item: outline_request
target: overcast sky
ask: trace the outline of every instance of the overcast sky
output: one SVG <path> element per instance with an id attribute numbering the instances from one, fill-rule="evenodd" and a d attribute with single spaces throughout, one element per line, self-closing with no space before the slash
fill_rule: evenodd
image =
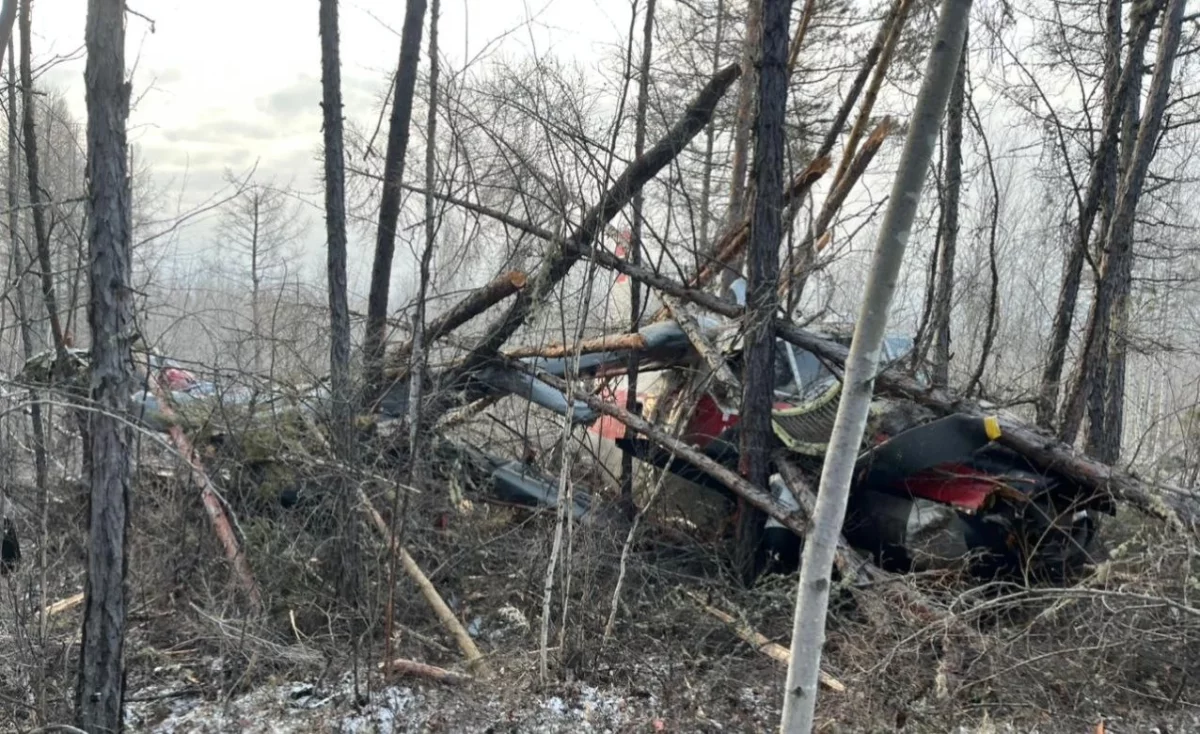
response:
<path id="1" fill-rule="evenodd" d="M 259 172 L 313 193 L 319 188 L 320 118 L 320 56 L 317 0 L 131 0 L 129 7 L 152 18 L 155 26 L 132 15 L 128 20 L 127 64 L 136 68 L 133 79 L 137 107 L 130 119 L 130 137 L 160 182 L 172 181 L 176 193 L 185 176 L 187 201 L 205 200 L 220 185 L 224 169 L 246 170 L 258 160 Z M 484 51 L 517 54 L 532 47 L 589 65 L 598 63 L 606 45 L 622 40 L 628 26 L 628 0 L 443 0 L 439 30 L 443 57 L 455 68 Z M 372 119 L 379 94 L 397 62 L 405 3 L 400 0 L 344 0 L 340 3 L 343 88 L 348 116 Z M 35 0 L 33 8 L 34 64 L 44 63 L 53 56 L 75 53 L 79 58 L 60 65 L 46 75 L 44 83 L 65 90 L 76 118 L 85 121 L 82 52 L 87 0 Z M 211 226 L 201 226 L 184 235 L 185 249 L 212 238 Z M 321 211 L 312 211 L 314 246 L 322 243 Z M 428 34 L 421 43 L 424 64 Z"/>

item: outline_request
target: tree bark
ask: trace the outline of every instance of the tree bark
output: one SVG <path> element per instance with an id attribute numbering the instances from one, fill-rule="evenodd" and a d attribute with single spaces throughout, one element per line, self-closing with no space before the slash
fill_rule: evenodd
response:
<path id="1" fill-rule="evenodd" d="M 1132 253 L 1132 230 L 1138 204 L 1150 164 L 1155 154 L 1164 111 L 1169 97 L 1173 67 L 1180 40 L 1184 0 L 1170 0 L 1167 6 L 1145 113 L 1140 124 L 1129 170 L 1122 177 L 1113 218 L 1104 240 L 1110 245 L 1092 306 L 1078 373 L 1067 399 L 1060 438 L 1069 443 L 1074 439 L 1091 391 L 1104 389 L 1103 371 L 1106 363 L 1109 333 L 1123 283 L 1129 276 Z M 1103 416 L 1096 429 L 1103 431 Z"/>
<path id="2" fill-rule="evenodd" d="M 959 206 L 962 183 L 962 143 L 966 69 L 968 61 L 969 35 L 964 40 L 964 46 L 948 104 L 946 124 L 945 194 L 943 202 L 942 241 L 939 252 L 938 273 L 931 328 L 933 340 L 932 379 L 935 386 L 944 387 L 949 384 L 949 375 L 951 336 L 951 318 L 954 284 L 954 271 L 959 225 Z"/>
<path id="3" fill-rule="evenodd" d="M 337 0 L 320 0 L 318 16 L 322 66 L 322 119 L 327 288 L 330 325 L 330 436 L 334 456 L 345 465 L 353 455 L 353 428 L 354 400 L 350 367 L 351 333 L 347 288 L 347 244 L 345 194 L 345 165 L 343 109 L 341 86 L 339 12 Z M 340 557 L 341 569 L 338 592 L 342 599 L 357 600 L 359 588 L 359 535 L 353 507 L 355 503 L 349 478 L 339 475 L 335 480 L 336 527 L 346 546 Z"/>
<path id="4" fill-rule="evenodd" d="M 957 74 L 969 20 L 971 0 L 943 0 L 934 44 L 928 57 L 923 80 L 875 252 L 844 375 L 842 396 L 823 467 L 812 532 L 807 536 L 802 559 L 791 647 L 793 654 L 786 682 L 781 731 L 790 734 L 806 734 L 812 730 L 833 562 L 844 517 L 850 484 L 865 426 L 891 301 L 942 117 Z"/>
<path id="5" fill-rule="evenodd" d="M 382 388 L 390 285 L 403 178 L 411 117 L 413 95 L 417 76 L 426 0 L 407 0 L 389 129 L 375 251 L 370 285 L 364 343 L 364 376 L 366 402 L 374 401 Z"/>
<path id="6" fill-rule="evenodd" d="M 333 416 L 333 444 L 341 459 L 349 446 L 351 422 L 353 413 L 350 368 L 350 322 L 347 291 L 347 234 L 346 230 L 344 136 L 340 68 L 338 0 L 320 0 L 319 13 L 322 65 L 322 91 L 325 203 L 325 216 L 327 243 L 327 273 L 331 336 L 330 347 L 331 389 Z"/>
<path id="7" fill-rule="evenodd" d="M 87 53 L 85 73 L 86 84 L 90 242 L 88 319 L 92 337 L 91 394 L 96 410 L 90 413 L 89 531 L 83 626 L 76 703 L 76 725 L 89 732 L 121 732 L 124 688 L 123 653 L 126 617 L 126 534 L 128 523 L 131 430 L 125 415 L 133 387 L 131 350 L 134 328 L 131 275 L 132 221 L 126 138 L 130 86 L 125 79 L 124 0 L 89 0 L 85 38 Z M 22 36 L 28 37 L 28 7 L 26 3 Z M 29 76 L 23 73 L 26 95 L 31 93 Z M 27 130 L 32 111 L 26 107 Z M 27 45 L 22 58 L 29 59 Z M 30 169 L 37 166 L 33 155 Z"/>
<path id="8" fill-rule="evenodd" d="M 1088 187 L 1079 203 L 1078 221 L 1065 266 L 1051 333 L 1051 339 L 1039 386 L 1037 408 L 1037 424 L 1048 429 L 1054 424 L 1057 414 L 1061 380 L 1089 241 L 1110 167 L 1116 165 L 1115 149 L 1126 103 L 1142 67 L 1142 59 L 1152 26 L 1152 13 L 1147 13 L 1134 20 L 1125 63 L 1117 76 L 1113 67 L 1119 60 L 1110 56 L 1106 76 L 1109 81 L 1115 74 L 1117 81 L 1105 106 L 1103 128 L 1089 172 Z M 1111 53 L 1114 31 L 1119 44 L 1120 34 L 1120 2 L 1109 0 L 1106 16 L 1109 30 L 1107 40 Z M 1059 430 L 1062 436 L 1073 432 Z"/>
<path id="9" fill-rule="evenodd" d="M 784 125 L 787 95 L 788 20 L 792 0 L 758 0 L 761 4 L 762 45 L 757 94 L 758 103 L 754 134 L 753 205 L 747 267 L 748 279 L 740 433 L 739 471 L 755 486 L 765 487 L 770 473 L 770 449 L 774 438 L 771 415 L 774 393 L 775 319 L 779 270 L 778 253 L 782 235 L 781 218 L 783 205 Z M 736 562 L 743 581 L 750 584 L 758 571 L 756 559 L 761 538 L 763 515 L 749 506 L 743 506 L 739 514 Z"/>
<path id="10" fill-rule="evenodd" d="M 18 197 L 18 129 L 16 125 L 17 103 L 16 93 L 15 52 L 10 36 L 8 46 L 8 68 L 9 84 L 7 92 L 9 122 L 8 129 L 7 192 L 8 223 L 15 274 L 16 307 L 24 359 L 29 360 L 37 351 L 29 308 L 29 295 L 26 289 L 27 280 L 24 247 L 19 240 Z M 48 472 L 44 423 L 40 395 L 38 391 L 31 389 L 29 394 L 35 469 L 35 480 L 41 496 L 47 491 Z M 11 0 L 0 14 L 0 33 L 3 29 L 3 13 L 15 14 L 16 0 Z M 8 27 L 11 32 L 12 18 L 8 19 Z"/>
<path id="11" fill-rule="evenodd" d="M 22 122 L 22 135 L 25 151 L 29 204 L 33 221 L 43 298 L 48 314 L 58 364 L 65 367 L 67 363 L 67 353 L 54 282 L 48 229 L 45 219 L 46 207 L 41 186 L 32 72 L 31 49 L 31 0 L 21 0 L 19 23 L 21 45 L 20 62 Z"/>
<path id="12" fill-rule="evenodd" d="M 636 113 L 634 153 L 636 159 L 645 153 L 646 121 L 649 98 L 650 72 L 653 50 L 653 33 L 656 1 L 647 0 L 644 23 L 642 55 L 639 71 L 639 82 Z M 644 195 L 640 188 L 633 196 L 630 247 L 628 256 L 631 263 L 640 265 L 642 252 L 643 216 Z M 634 466 L 632 456 L 623 451 L 620 469 L 620 494 L 623 501 L 632 509 L 633 501 Z M 631 353 L 626 376 L 626 410 L 637 411 L 638 393 L 639 360 L 636 353 Z M 641 314 L 641 283 L 633 279 L 630 283 L 630 333 L 636 333 L 639 329 Z M 708 126 L 710 142 L 712 126 L 710 121 Z"/>
<path id="13" fill-rule="evenodd" d="M 750 146 L 750 136 L 755 114 L 755 95 L 758 90 L 760 49 L 764 30 L 763 0 L 750 0 L 747 4 L 747 15 L 742 60 L 742 77 L 739 83 L 737 102 L 729 204 L 726 218 L 727 226 L 733 226 L 745 217 L 747 165 Z M 742 258 L 736 255 L 721 271 L 722 296 L 728 298 L 730 285 L 741 275 Z"/>

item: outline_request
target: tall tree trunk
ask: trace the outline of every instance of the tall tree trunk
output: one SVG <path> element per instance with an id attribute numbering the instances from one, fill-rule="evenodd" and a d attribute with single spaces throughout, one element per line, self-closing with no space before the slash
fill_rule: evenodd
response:
<path id="1" fill-rule="evenodd" d="M 364 370 L 366 402 L 373 401 L 383 384 L 384 360 L 390 285 L 403 178 L 411 117 L 413 93 L 417 76 L 426 0 L 407 0 L 389 129 L 375 251 L 369 292 L 364 345 Z"/>
<path id="2" fill-rule="evenodd" d="M 438 62 L 438 23 L 440 12 L 440 0 L 432 0 L 430 19 L 429 57 L 430 61 L 429 86 L 426 127 L 424 215 L 425 213 L 425 244 L 419 261 L 418 288 L 412 322 L 412 335 L 408 369 L 409 389 L 407 418 L 408 424 L 408 464 L 406 481 L 409 486 L 415 486 L 420 472 L 423 386 L 426 361 L 426 302 L 430 277 L 431 262 L 435 252 L 438 226 L 436 218 L 435 199 L 437 188 L 436 165 L 437 146 Z M 396 582 L 395 558 L 389 560 L 388 593 L 385 633 L 387 648 L 387 662 L 392 660 L 392 628 L 394 623 Z M 391 534 L 402 544 L 408 511 L 410 494 L 405 492 L 402 505 L 399 492 L 393 497 Z"/>
<path id="3" fill-rule="evenodd" d="M 769 474 L 770 448 L 774 439 L 771 414 L 774 392 L 775 316 L 778 304 L 779 249 L 782 236 L 781 225 L 787 84 L 788 22 L 791 0 L 758 0 L 761 4 L 762 45 L 755 126 L 753 173 L 753 208 L 748 252 L 747 317 L 742 385 L 740 471 L 755 486 L 766 487 Z M 743 579 L 749 582 L 758 571 L 757 554 L 764 515 L 742 501 L 737 542 L 737 563 Z"/>
<path id="4" fill-rule="evenodd" d="M 1106 92 L 1103 127 L 1089 171 L 1088 188 L 1078 203 L 1078 220 L 1064 269 L 1046 360 L 1040 380 L 1037 405 L 1037 424 L 1044 428 L 1052 427 L 1057 416 L 1060 387 L 1089 241 L 1106 180 L 1111 176 L 1109 169 L 1116 166 L 1116 148 L 1126 102 L 1141 70 L 1144 51 L 1153 25 L 1152 14 L 1148 13 L 1134 20 L 1130 32 L 1131 38 L 1124 66 L 1120 65 L 1119 50 L 1121 35 L 1120 21 L 1121 3 L 1117 0 L 1108 0 L 1106 15 Z"/>
<path id="5" fill-rule="evenodd" d="M 1149 167 L 1156 151 L 1164 111 L 1169 97 L 1172 72 L 1180 38 L 1184 0 L 1170 0 L 1167 6 L 1145 113 L 1139 126 L 1135 146 L 1129 166 L 1121 181 L 1114 216 L 1105 237 L 1109 247 L 1089 317 L 1089 322 L 1078 370 L 1065 405 L 1060 437 L 1067 442 L 1074 441 L 1088 400 L 1094 390 L 1103 390 L 1105 386 L 1104 372 L 1110 330 L 1121 292 L 1127 288 L 1132 258 L 1132 232 L 1137 208 Z M 1102 417 L 1097 429 L 1103 431 Z"/>
<path id="6" fill-rule="evenodd" d="M 319 0 L 319 31 L 321 44 L 325 223 L 327 240 L 326 266 L 330 324 L 331 442 L 336 457 L 344 464 L 352 458 L 353 427 L 353 395 L 350 368 L 351 333 L 347 289 L 347 234 L 346 230 L 344 137 L 340 66 L 339 14 L 337 0 Z M 336 491 L 338 533 L 346 540 L 347 547 L 342 554 L 339 595 L 344 599 L 357 600 L 360 586 L 358 576 L 358 527 L 354 489 L 349 477 L 339 476 Z"/>
<path id="7" fill-rule="evenodd" d="M 1130 221 L 1130 228 L 1116 233 L 1118 249 L 1130 253 L 1123 263 L 1123 270 L 1117 277 L 1118 286 L 1113 329 L 1108 342 L 1109 355 L 1103 391 L 1094 391 L 1101 394 L 1103 405 L 1101 412 L 1101 430 L 1088 433 L 1099 437 L 1086 449 L 1105 463 L 1114 464 L 1119 460 L 1124 430 L 1124 404 L 1129 323 L 1128 316 L 1132 285 L 1133 240 L 1135 221 Z M 1138 86 L 1125 110 L 1122 134 L 1119 169 L 1123 172 L 1129 171 L 1133 159 L 1136 135 L 1140 118 L 1140 78 Z"/>
<path id="8" fill-rule="evenodd" d="M 656 0 L 647 0 L 644 23 L 642 55 L 639 71 L 639 84 L 636 112 L 634 158 L 639 158 L 645 153 L 646 125 L 650 80 L 650 69 L 653 51 L 653 34 Z M 634 195 L 632 202 L 632 216 L 629 261 L 635 265 L 640 265 L 642 250 L 644 194 L 640 188 Z M 639 357 L 631 353 L 627 374 L 626 410 L 636 413 L 638 398 Z M 621 462 L 621 495 L 623 500 L 630 502 L 633 495 L 634 467 L 632 454 L 623 451 Z M 641 283 L 633 279 L 630 285 L 630 333 L 638 332 L 641 315 Z M 710 122 L 708 129 L 711 136 L 712 126 Z"/>
<path id="9" fill-rule="evenodd" d="M 726 220 L 726 228 L 734 227 L 745 218 L 747 162 L 749 153 L 751 127 L 754 123 L 755 94 L 759 86 L 758 60 L 764 31 L 763 0 L 749 0 L 748 4 L 742 63 L 743 76 L 739 82 L 729 203 Z M 726 265 L 722 272 L 721 285 L 723 297 L 729 297 L 729 288 L 740 275 L 744 258 L 738 257 Z M 786 35 L 787 24 L 786 19 L 784 25 Z"/>
<path id="10" fill-rule="evenodd" d="M 91 334 L 91 395 L 97 410 L 90 413 L 90 440 L 87 452 L 91 455 L 88 552 L 83 625 L 76 705 L 76 725 L 88 732 L 121 732 L 124 685 L 123 653 L 126 615 L 125 577 L 132 433 L 126 418 L 128 398 L 133 389 L 131 349 L 134 328 L 131 279 L 132 229 L 126 134 L 130 87 L 125 78 L 124 0 L 89 0 L 85 39 L 87 54 L 85 75 L 88 124 L 89 240 L 90 244 L 88 317 Z"/>
<path id="11" fill-rule="evenodd" d="M 807 734 L 812 731 L 828 600 L 831 586 L 831 570 L 843 521 L 854 465 L 861 446 L 890 305 L 942 118 L 957 73 L 969 19 L 971 0 L 943 0 L 938 26 L 884 218 L 845 368 L 843 390 L 824 465 L 810 532 L 804 544 L 791 644 L 792 655 L 786 682 L 781 729 L 786 734 Z"/>
<path id="12" fill-rule="evenodd" d="M 932 379 L 935 386 L 946 387 L 949 383 L 950 346 L 951 338 L 950 328 L 954 282 L 954 269 L 959 228 L 959 206 L 962 181 L 962 143 L 966 69 L 968 61 L 969 34 L 964 40 L 964 46 L 948 103 L 945 140 L 946 155 L 945 166 L 945 192 L 941 230 L 942 238 L 939 253 L 938 274 L 931 329 L 933 340 Z"/>
<path id="13" fill-rule="evenodd" d="M 22 99 L 22 135 L 25 151 L 30 206 L 34 231 L 43 298 L 48 315 L 59 365 L 65 368 L 67 361 L 66 346 L 58 307 L 47 225 L 45 220 L 46 208 L 40 181 L 38 146 L 36 135 L 36 116 L 32 75 L 31 48 L 31 0 L 21 0 L 19 26 L 21 43 L 20 68 Z"/>
<path id="14" fill-rule="evenodd" d="M 710 231 L 712 196 L 712 177 L 714 161 L 715 126 L 711 121 L 706 129 L 705 151 L 699 207 L 700 211 L 700 233 L 697 252 L 709 252 L 711 248 L 710 243 Z M 725 8 L 725 0 L 718 0 L 716 25 L 710 74 L 715 76 L 720 70 L 721 50 L 723 39 Z"/>
<path id="15" fill-rule="evenodd" d="M 16 307 L 23 354 L 27 361 L 37 352 L 37 343 L 30 319 L 26 269 L 29 265 L 26 261 L 24 247 L 19 238 L 18 157 L 19 140 L 16 124 L 17 101 L 16 96 L 15 50 L 10 37 L 8 45 L 8 84 L 7 97 L 9 112 L 8 140 L 7 184 L 8 223 L 16 281 Z M 46 491 L 48 470 L 43 415 L 39 392 L 30 390 L 30 405 L 35 466 L 35 479 L 40 495 Z M 15 0 L 11 4 L 15 13 Z M 0 29 L 2 29 L 2 17 L 0 17 Z"/>

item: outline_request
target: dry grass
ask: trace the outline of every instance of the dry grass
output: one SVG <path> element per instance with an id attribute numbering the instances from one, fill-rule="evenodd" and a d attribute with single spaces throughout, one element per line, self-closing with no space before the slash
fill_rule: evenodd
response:
<path id="1" fill-rule="evenodd" d="M 819 712 L 827 731 L 947 731 L 985 719 L 1010 722 L 1019 731 L 1083 731 L 1105 719 L 1109 732 L 1187 726 L 1200 703 L 1189 684 L 1200 671 L 1200 607 L 1191 601 L 1198 587 L 1191 541 L 1124 512 L 1104 530 L 1111 557 L 1071 589 L 976 583 L 948 574 L 906 578 L 975 632 L 969 639 L 898 609 L 885 626 L 867 620 L 850 594 L 835 598 L 824 667 L 847 686 L 846 693 L 823 692 Z M 130 551 L 131 626 L 127 650 L 131 699 L 159 690 L 226 701 L 274 679 L 322 683 L 355 669 L 364 693 L 381 683 L 367 674 L 381 658 L 388 556 L 372 534 L 362 533 L 364 593 L 356 606 L 336 595 L 339 545 L 327 500 L 285 511 L 233 482 L 236 467 L 222 467 L 223 483 L 267 606 L 263 617 L 250 616 L 188 482 L 154 472 L 148 460 L 137 482 Z M 795 577 L 766 576 L 754 590 L 735 584 L 720 541 L 646 521 L 634 537 L 612 638 L 603 640 L 626 528 L 575 526 L 552 608 L 551 670 L 558 686 L 586 684 L 624 692 L 630 701 L 652 700 L 664 717 L 686 730 L 758 731 L 774 727 L 784 670 L 701 610 L 685 592 L 697 593 L 785 645 L 791 621 Z M 489 504 L 454 467 L 426 466 L 427 477 L 410 497 L 404 544 L 474 636 L 497 674 L 487 690 L 515 702 L 542 688 L 537 680 L 537 633 L 544 571 L 553 533 L 554 515 Z M 5 580 L 0 633 L 0 730 L 27 730 L 38 721 L 70 721 L 80 608 L 49 617 L 44 637 L 39 630 L 36 562 Z M 46 544 L 47 602 L 67 597 L 81 590 L 83 499 L 78 484 L 60 483 L 52 489 Z M 396 608 L 395 655 L 461 670 L 460 656 L 413 586 L 401 575 Z M 553 474 L 562 460 L 571 462 L 580 483 L 598 479 L 586 461 L 539 445 L 544 468 Z M 386 467 L 378 466 L 357 476 L 381 508 L 391 507 Z M 299 481 L 311 490 L 331 483 L 329 462 L 293 463 Z M 485 429 L 491 451 L 516 454 L 523 449 L 504 429 Z M 37 558 L 40 540 L 35 518 L 21 519 L 27 559 Z M 472 501 L 467 511 L 451 502 L 452 482 Z"/>

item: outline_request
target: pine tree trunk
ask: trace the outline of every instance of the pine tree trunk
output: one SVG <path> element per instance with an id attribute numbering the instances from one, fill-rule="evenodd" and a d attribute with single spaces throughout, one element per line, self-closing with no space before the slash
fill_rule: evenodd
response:
<path id="1" fill-rule="evenodd" d="M 126 135 L 130 88 L 125 79 L 124 0 L 89 0 L 85 39 L 87 54 L 85 75 L 88 122 L 89 241 L 90 245 L 88 319 L 91 332 L 91 394 L 96 410 L 90 413 L 90 440 L 86 450 L 91 457 L 88 547 L 83 626 L 76 703 L 76 725 L 88 732 L 121 732 L 124 685 L 123 653 L 126 616 L 126 534 L 128 523 L 131 431 L 126 417 L 128 398 L 133 389 L 131 349 L 134 327 L 131 280 L 132 226 Z"/>
<path id="2" fill-rule="evenodd" d="M 384 176 L 376 237 L 376 244 L 369 292 L 364 345 L 364 377 L 367 402 L 373 400 L 383 385 L 384 358 L 392 265 L 401 199 L 401 194 L 412 109 L 412 103 L 417 75 L 426 4 L 425 0 L 407 0 L 405 19 L 402 30 L 400 56 L 397 69 L 387 147 L 384 164 Z"/>
<path id="3" fill-rule="evenodd" d="M 971 0 L 943 0 L 938 26 L 884 218 L 844 374 L 843 391 L 824 464 L 810 534 L 806 537 L 802 558 L 781 727 L 783 734 L 806 734 L 812 732 L 833 560 L 841 531 L 854 465 L 861 445 L 891 301 L 945 108 L 957 75 L 969 19 Z"/>
<path id="4" fill-rule="evenodd" d="M 321 43 L 325 225 L 327 238 L 327 285 L 330 314 L 330 354 L 331 442 L 336 457 L 343 463 L 348 463 L 352 456 L 353 428 L 353 394 L 350 370 L 351 332 L 347 292 L 347 236 L 346 229 L 344 135 L 340 67 L 339 17 L 337 0 L 319 0 L 319 30 Z M 358 581 L 358 525 L 353 486 L 347 477 L 338 477 L 336 514 L 340 534 L 349 546 L 342 555 L 343 570 L 339 592 L 342 599 L 355 599 L 360 585 Z"/>
<path id="5" fill-rule="evenodd" d="M 954 269 L 959 228 L 959 206 L 962 183 L 962 143 L 966 69 L 968 61 L 968 41 L 964 39 L 964 47 L 948 104 L 945 140 L 946 155 L 945 164 L 945 195 L 943 203 L 942 239 L 939 251 L 938 273 L 931 328 L 933 340 L 932 379 L 935 386 L 946 387 L 949 383 L 950 346 L 951 338 L 950 330 L 954 283 Z"/>
<path id="6" fill-rule="evenodd" d="M 1140 124 L 1129 168 L 1122 177 L 1113 218 L 1105 237 L 1109 246 L 1089 318 L 1089 322 L 1078 370 L 1065 406 L 1060 438 L 1070 443 L 1075 437 L 1089 398 L 1094 390 L 1103 390 L 1106 383 L 1104 375 L 1108 355 L 1107 346 L 1114 317 L 1122 291 L 1128 288 L 1132 257 L 1132 232 L 1137 208 L 1150 165 L 1156 151 L 1163 116 L 1169 96 L 1172 72 L 1180 38 L 1184 0 L 1170 0 L 1167 7 L 1145 113 Z M 1102 416 L 1096 430 L 1103 432 Z"/>
<path id="7" fill-rule="evenodd" d="M 1106 45 L 1105 98 L 1103 127 L 1090 168 L 1087 189 L 1078 203 L 1078 220 L 1065 266 L 1054 318 L 1046 360 L 1040 380 L 1037 405 L 1037 424 L 1044 428 L 1052 428 L 1057 416 L 1060 387 L 1090 236 L 1101 201 L 1105 183 L 1112 175 L 1110 170 L 1117 165 L 1116 150 L 1126 102 L 1140 72 L 1144 51 L 1153 23 L 1145 17 L 1135 20 L 1131 26 L 1131 39 L 1124 66 L 1120 64 L 1119 52 L 1121 35 L 1120 19 L 1121 3 L 1117 0 L 1108 0 L 1106 15 Z M 1074 430 L 1065 430 L 1067 421 L 1065 416 L 1059 425 L 1060 435 L 1073 437 L 1078 425 L 1076 421 Z"/>
<path id="8" fill-rule="evenodd" d="M 740 472 L 755 486 L 766 487 L 769 475 L 770 451 L 774 439 L 771 414 L 774 392 L 775 319 L 779 270 L 779 249 L 782 236 L 781 223 L 787 87 L 788 22 L 791 0 L 759 0 L 761 4 L 762 48 L 757 97 L 759 101 L 754 130 L 753 191 L 750 239 L 747 255 L 748 285 L 740 431 Z M 764 515 L 743 501 L 739 516 L 737 564 L 743 580 L 749 582 L 758 571 L 756 558 Z"/>

